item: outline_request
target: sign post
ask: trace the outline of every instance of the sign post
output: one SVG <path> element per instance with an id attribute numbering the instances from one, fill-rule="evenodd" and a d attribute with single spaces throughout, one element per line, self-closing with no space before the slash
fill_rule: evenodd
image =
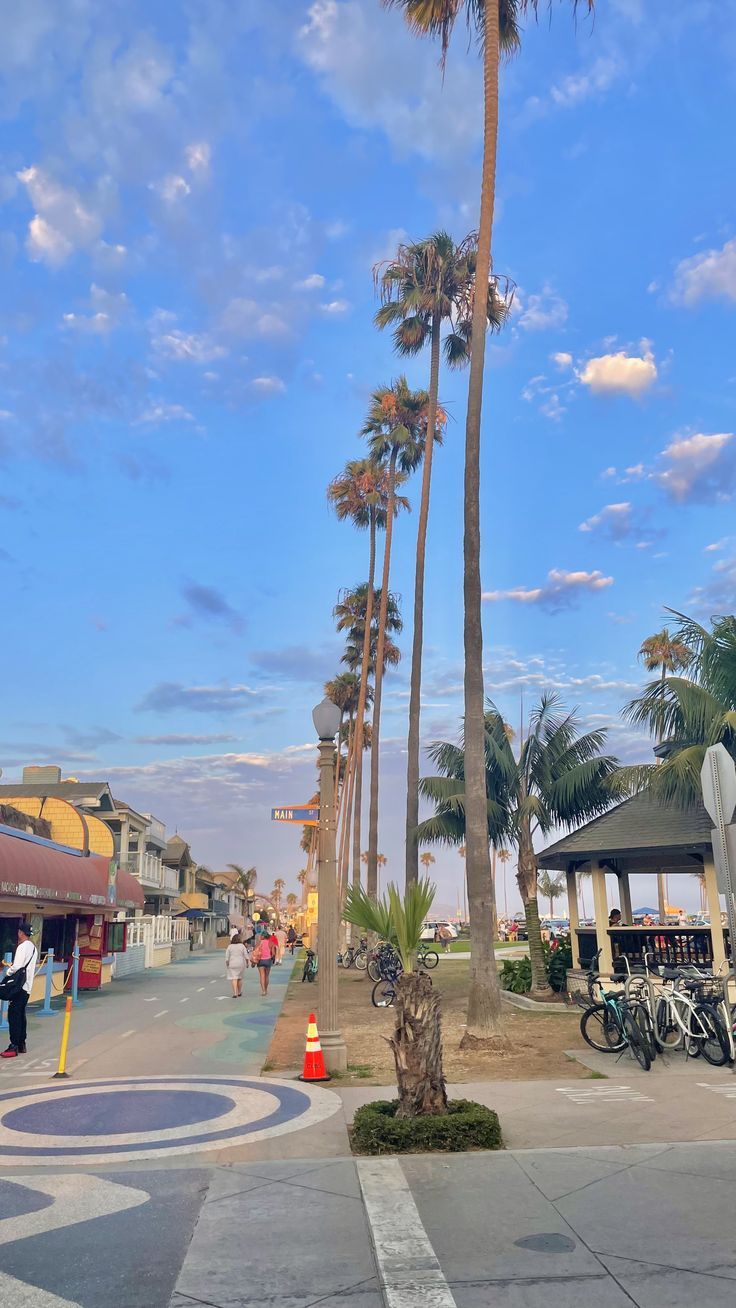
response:
<path id="1" fill-rule="evenodd" d="M 714 824 L 712 839 L 719 889 L 725 896 L 731 954 L 730 965 L 730 977 L 734 978 L 734 963 L 736 959 L 736 905 L 734 897 L 736 878 L 736 825 L 732 821 L 736 807 L 736 765 L 723 744 L 719 743 L 707 749 L 701 773 L 701 780 L 704 804 Z M 725 990 L 728 998 L 728 980 Z"/>

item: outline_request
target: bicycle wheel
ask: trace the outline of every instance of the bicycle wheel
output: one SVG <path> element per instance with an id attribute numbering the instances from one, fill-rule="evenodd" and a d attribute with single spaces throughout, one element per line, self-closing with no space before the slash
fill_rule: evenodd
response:
<path id="1" fill-rule="evenodd" d="M 634 1058 L 645 1071 L 649 1071 L 651 1067 L 651 1058 L 634 1015 L 631 1011 L 625 1010 L 622 1014 L 623 1029 L 630 1052 Z"/>
<path id="2" fill-rule="evenodd" d="M 367 963 L 367 971 L 368 975 L 372 981 L 377 982 L 381 979 L 378 959 L 372 958 Z"/>
<path id="3" fill-rule="evenodd" d="M 699 1045 L 699 1051 L 707 1062 L 713 1066 L 724 1066 L 729 1058 L 729 1045 L 727 1032 L 724 1030 L 722 1020 L 718 1011 L 715 1007 L 707 1004 L 700 1004 L 695 1009 L 693 1016 L 695 1022 L 699 1024 L 702 1034 L 695 1037 Z"/>
<path id="4" fill-rule="evenodd" d="M 664 1052 L 673 1052 L 681 1048 L 684 1038 L 684 1034 L 673 1016 L 667 998 L 660 997 L 657 1004 L 655 1018 L 655 1035 L 660 1050 Z"/>
<path id="5" fill-rule="evenodd" d="M 419 956 L 418 960 L 426 969 L 432 969 L 437 966 L 439 960 L 439 956 L 437 952 L 429 950 Z"/>
<path id="6" fill-rule="evenodd" d="M 341 964 L 344 969 L 349 969 L 352 963 L 352 959 L 350 951 L 346 950 L 343 954 L 341 958 Z"/>
<path id="7" fill-rule="evenodd" d="M 360 971 L 365 971 L 367 967 L 368 959 L 365 951 L 358 951 L 355 956 L 354 961 L 356 969 Z"/>
<path id="8" fill-rule="evenodd" d="M 624 1049 L 626 1043 L 610 1011 L 605 1004 L 596 1004 L 587 1009 L 583 1014 L 580 1020 L 580 1030 L 583 1038 L 589 1046 L 599 1052 L 606 1053 L 619 1052 Z"/>
<path id="9" fill-rule="evenodd" d="M 373 1006 L 380 1008 L 392 1006 L 395 998 L 395 988 L 393 982 L 385 980 L 379 980 L 373 988 L 371 998 Z"/>
<path id="10" fill-rule="evenodd" d="M 652 1064 L 655 1060 L 658 1050 L 653 1021 L 647 1005 L 642 1001 L 634 1000 L 631 1008 Z"/>

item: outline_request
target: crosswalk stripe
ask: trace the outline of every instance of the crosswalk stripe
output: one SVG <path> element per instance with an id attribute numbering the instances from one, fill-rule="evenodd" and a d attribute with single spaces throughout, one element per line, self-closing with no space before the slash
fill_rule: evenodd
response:
<path id="1" fill-rule="evenodd" d="M 387 1308 L 453 1308 L 457 1308 L 456 1301 L 445 1279 L 438 1260 L 419 1215 L 409 1184 L 397 1159 L 358 1159 L 356 1163 Z"/>

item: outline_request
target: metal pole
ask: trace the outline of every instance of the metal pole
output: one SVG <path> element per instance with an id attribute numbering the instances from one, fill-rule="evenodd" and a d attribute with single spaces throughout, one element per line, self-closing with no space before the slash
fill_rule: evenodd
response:
<path id="1" fill-rule="evenodd" d="M 38 1015 L 54 1015 L 54 1011 L 51 1006 L 52 992 L 52 978 L 54 958 L 54 949 L 50 947 L 47 952 L 47 956 L 45 976 L 45 991 L 44 1004 Z"/>
<path id="2" fill-rule="evenodd" d="M 74 1006 L 80 1005 L 80 1001 L 78 997 L 79 964 L 80 958 L 80 953 L 78 945 L 75 945 L 72 957 L 73 961 L 72 966 L 72 990 L 71 1001 Z"/>
<path id="3" fill-rule="evenodd" d="M 52 1079 L 69 1077 L 66 1071 L 66 1063 L 72 1008 L 73 1001 L 71 996 L 67 996 L 65 1004 L 65 1012 L 58 1066 L 57 1071 Z"/>
<path id="4" fill-rule="evenodd" d="M 319 1033 L 327 1071 L 347 1069 L 347 1048 L 339 1027 L 338 1014 L 338 975 L 337 960 L 338 938 L 338 908 L 336 842 L 334 807 L 334 740 L 319 741 L 320 799 L 318 882 L 319 1011 L 320 1027 Z"/>

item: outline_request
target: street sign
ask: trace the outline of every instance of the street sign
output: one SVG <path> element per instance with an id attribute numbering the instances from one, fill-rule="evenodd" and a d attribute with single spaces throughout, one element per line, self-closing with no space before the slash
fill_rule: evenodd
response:
<path id="1" fill-rule="evenodd" d="M 319 807 L 311 806 L 286 806 L 271 809 L 271 821 L 315 826 L 319 826 Z"/>
<path id="2" fill-rule="evenodd" d="M 721 823 L 728 824 L 732 821 L 736 807 L 736 765 L 723 744 L 719 743 L 707 749 L 701 773 L 701 780 L 704 804 L 715 826 L 718 827 Z"/>

